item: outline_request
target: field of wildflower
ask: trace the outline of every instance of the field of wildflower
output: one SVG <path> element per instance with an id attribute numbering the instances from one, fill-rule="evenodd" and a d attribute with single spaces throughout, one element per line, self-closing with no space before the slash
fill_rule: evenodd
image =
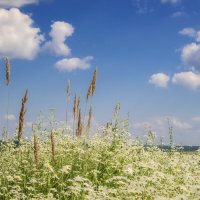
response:
<path id="1" fill-rule="evenodd" d="M 128 133 L 122 129 L 115 129 L 111 128 L 108 132 L 102 131 L 102 133 L 96 134 L 92 139 L 86 138 L 77 138 L 69 135 L 65 129 L 53 130 L 53 134 L 45 130 L 40 137 L 35 138 L 33 142 L 23 141 L 20 145 L 14 142 L 9 141 L 1 144 L 0 157 L 0 199 L 4 200 L 11 199 L 86 199 L 92 200 L 93 199 L 143 199 L 147 200 L 154 199 L 199 199 L 200 195 L 200 152 L 187 153 L 174 150 L 166 152 L 162 151 L 155 146 L 145 147 L 138 142 L 130 139 Z"/>
<path id="2" fill-rule="evenodd" d="M 92 106 L 90 106 L 87 118 L 87 123 L 84 123 L 86 117 L 87 105 L 94 94 L 96 88 L 97 70 L 95 70 L 93 77 L 86 96 L 86 103 L 84 115 L 80 107 L 80 97 L 75 94 L 73 101 L 73 128 L 69 128 L 67 124 L 68 113 L 66 113 L 66 124 L 63 126 L 55 126 L 55 120 L 53 116 L 48 128 L 43 129 L 40 122 L 33 124 L 32 129 L 32 139 L 24 139 L 24 125 L 26 114 L 26 104 L 28 100 L 28 90 L 26 91 L 21 104 L 21 110 L 19 116 L 19 123 L 16 134 L 14 138 L 8 137 L 8 126 L 0 142 L 0 200 L 29 200 L 33 199 L 50 200 L 56 199 L 63 200 L 69 199 L 74 200 L 122 200 L 144 200 L 191 199 L 200 199 L 200 150 L 188 153 L 176 148 L 173 144 L 173 131 L 171 126 L 169 130 L 170 142 L 171 149 L 167 150 L 163 150 L 157 147 L 154 141 L 154 137 L 151 131 L 149 132 L 147 145 L 133 138 L 129 132 L 128 128 L 128 124 L 126 120 L 119 120 L 120 104 L 117 104 L 112 121 L 106 124 L 106 126 L 98 129 L 95 133 L 91 133 Z M 10 82 L 10 63 L 8 57 L 6 60 L 6 78 L 8 87 Z M 70 81 L 68 81 L 66 93 L 67 95 L 67 104 L 69 104 L 71 95 L 70 86 Z"/>

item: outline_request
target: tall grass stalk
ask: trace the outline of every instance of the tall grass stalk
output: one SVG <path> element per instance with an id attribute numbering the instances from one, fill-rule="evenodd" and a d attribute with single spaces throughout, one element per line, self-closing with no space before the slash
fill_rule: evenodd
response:
<path id="1" fill-rule="evenodd" d="M 87 109 L 88 101 L 89 101 L 89 97 L 92 97 L 93 96 L 96 89 L 97 74 L 97 68 L 96 68 L 93 74 L 92 80 L 88 88 L 87 94 L 86 97 L 86 103 L 84 113 L 83 124 L 85 124 L 85 117 Z"/>
<path id="2" fill-rule="evenodd" d="M 18 139 L 19 143 L 21 142 L 23 131 L 25 116 L 26 112 L 26 108 L 25 108 L 28 98 L 28 90 L 27 89 L 23 98 L 22 97 L 21 111 L 20 109 L 19 122 L 18 135 Z"/>
<path id="3" fill-rule="evenodd" d="M 6 70 L 6 77 L 7 93 L 7 104 L 6 108 L 7 106 L 6 111 L 6 140 L 8 139 L 9 135 L 9 118 L 8 120 L 9 116 L 9 112 L 10 96 L 10 60 L 7 56 L 6 58 L 6 64 L 5 62 Z"/>

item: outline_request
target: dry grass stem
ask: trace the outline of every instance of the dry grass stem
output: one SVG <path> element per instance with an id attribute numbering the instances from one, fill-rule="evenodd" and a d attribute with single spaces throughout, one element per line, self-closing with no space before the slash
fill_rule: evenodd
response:
<path id="1" fill-rule="evenodd" d="M 10 61 L 8 57 L 6 57 L 6 85 L 9 85 L 10 83 Z"/>
<path id="2" fill-rule="evenodd" d="M 92 111 L 92 106 L 90 105 L 89 115 L 88 119 L 87 128 L 88 133 L 91 127 Z"/>
<path id="3" fill-rule="evenodd" d="M 79 112 L 78 123 L 76 131 L 76 135 L 79 139 L 82 135 L 83 127 L 81 116 L 81 109 L 79 109 Z"/>
<path id="4" fill-rule="evenodd" d="M 19 143 L 20 142 L 22 138 L 22 134 L 24 125 L 25 113 L 26 113 L 25 106 L 28 99 L 28 90 L 26 90 L 24 97 L 22 99 L 22 103 L 20 112 L 19 121 L 18 137 L 18 139 Z"/>
<path id="5" fill-rule="evenodd" d="M 86 102 L 88 102 L 89 98 L 92 93 L 92 83 L 91 83 L 88 89 L 87 95 L 86 98 Z"/>
<path id="6" fill-rule="evenodd" d="M 67 100 L 69 103 L 71 94 L 70 85 L 70 80 L 68 80 L 67 85 Z"/>
<path id="7" fill-rule="evenodd" d="M 96 68 L 93 75 L 92 84 L 92 94 L 93 96 L 96 88 L 96 86 L 97 74 L 97 70 Z"/>
<path id="8" fill-rule="evenodd" d="M 74 100 L 73 113 L 74 121 L 76 119 L 77 107 L 77 96 L 75 94 Z"/>
<path id="9" fill-rule="evenodd" d="M 76 112 L 76 118 L 77 120 L 79 116 L 80 104 L 80 97 L 78 97 L 77 105 Z"/>

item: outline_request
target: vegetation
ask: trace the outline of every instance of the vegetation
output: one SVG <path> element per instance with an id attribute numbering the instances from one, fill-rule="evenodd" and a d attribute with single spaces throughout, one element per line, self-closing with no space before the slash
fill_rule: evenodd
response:
<path id="1" fill-rule="evenodd" d="M 195 152 L 191 154 L 176 151 L 168 152 L 163 152 L 155 146 L 144 148 L 144 146 L 130 139 L 127 134 L 123 129 L 111 129 L 107 136 L 103 134 L 97 134 L 91 139 L 73 137 L 67 134 L 67 129 L 59 129 L 53 131 L 53 140 L 52 135 L 49 131 L 43 131 L 41 138 L 34 136 L 34 142 L 25 141 L 19 146 L 12 142 L 6 142 L 1 145 L 0 158 L 0 199 L 78 199 L 153 199 L 198 199 L 200 195 L 200 152 Z"/>
<path id="2" fill-rule="evenodd" d="M 199 199 L 200 193 L 200 151 L 196 151 L 192 153 L 186 153 L 176 150 L 173 144 L 173 130 L 170 126 L 170 143 L 171 147 L 170 151 L 164 151 L 158 148 L 154 144 L 154 136 L 152 132 L 149 132 L 148 145 L 145 146 L 136 140 L 133 140 L 128 131 L 127 125 L 127 121 L 120 121 L 118 116 L 121 104 L 117 104 L 114 114 L 113 121 L 108 123 L 105 127 L 100 128 L 96 134 L 90 135 L 90 130 L 92 115 L 92 106 L 90 106 L 88 120 L 85 124 L 82 115 L 80 105 L 80 97 L 75 94 L 73 109 L 74 127 L 71 132 L 66 126 L 55 128 L 55 120 L 50 120 L 50 125 L 48 129 L 42 129 L 40 122 L 33 125 L 33 136 L 31 141 L 23 139 L 23 131 L 28 91 L 22 99 L 21 111 L 19 117 L 19 126 L 16 136 L 16 140 L 4 138 L 0 144 L 0 199 L 4 200 L 13 199 L 46 199 L 50 200 L 57 199 L 64 200 L 68 199 L 77 200 L 87 200 L 122 199 L 126 200 L 141 199 L 145 200 L 162 199 Z M 95 70 L 86 98 L 85 113 L 86 111 L 89 98 L 93 96 L 96 88 L 97 71 Z M 70 82 L 67 83 L 67 104 L 70 105 Z M 7 68 L 7 76 L 10 83 L 10 64 Z M 68 109 L 66 115 L 66 124 L 68 117 Z"/>

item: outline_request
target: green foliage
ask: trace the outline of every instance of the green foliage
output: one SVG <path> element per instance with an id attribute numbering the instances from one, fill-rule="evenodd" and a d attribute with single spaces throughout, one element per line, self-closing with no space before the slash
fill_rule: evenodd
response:
<path id="1" fill-rule="evenodd" d="M 164 152 L 154 146 L 145 147 L 137 142 L 130 139 L 127 131 L 118 125 L 114 124 L 105 136 L 98 134 L 91 139 L 85 138 L 77 139 L 63 132 L 66 132 L 60 129 L 54 130 L 55 142 L 55 160 L 52 159 L 51 151 L 50 132 L 43 130 L 43 136 L 38 140 L 39 150 L 39 167 L 37 168 L 34 161 L 33 146 L 32 142 L 23 141 L 21 145 L 17 145 L 11 141 L 1 144 L 0 157 L 0 199 L 4 200 L 13 199 L 58 199 L 63 200 L 70 199 L 77 200 L 86 199 L 90 200 L 113 199 L 142 199 L 146 200 L 157 199 L 198 199 L 200 195 L 200 152 L 196 152 L 189 154 L 181 152 Z"/>

